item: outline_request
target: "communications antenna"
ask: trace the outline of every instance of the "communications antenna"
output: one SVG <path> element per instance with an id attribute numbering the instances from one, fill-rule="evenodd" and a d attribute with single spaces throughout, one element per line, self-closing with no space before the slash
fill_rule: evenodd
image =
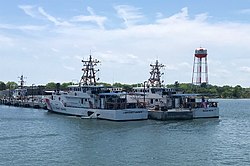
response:
<path id="1" fill-rule="evenodd" d="M 20 87 L 22 89 L 23 89 L 25 81 L 23 80 L 28 78 L 26 77 L 24 77 L 23 74 L 19 77 L 17 77 L 21 80 L 17 82 L 21 83 L 20 84 L 19 88 Z"/>
<path id="2" fill-rule="evenodd" d="M 161 77 L 164 73 L 163 74 L 160 70 L 166 66 L 162 64 L 161 65 L 157 59 L 155 63 L 156 64 L 150 64 L 151 68 L 150 74 L 150 78 L 148 79 L 147 86 L 156 87 L 161 87 L 161 86 L 163 82 L 162 80 L 161 82 Z"/>
<path id="3" fill-rule="evenodd" d="M 91 53 L 88 60 L 82 60 L 83 65 L 83 69 L 82 67 L 83 74 L 80 80 L 80 85 L 96 85 L 96 81 L 100 80 L 99 79 L 98 77 L 96 80 L 96 74 L 99 70 L 100 69 L 95 70 L 95 65 L 96 67 L 99 62 L 100 64 L 100 61 L 96 59 L 93 59 L 91 55 Z"/>

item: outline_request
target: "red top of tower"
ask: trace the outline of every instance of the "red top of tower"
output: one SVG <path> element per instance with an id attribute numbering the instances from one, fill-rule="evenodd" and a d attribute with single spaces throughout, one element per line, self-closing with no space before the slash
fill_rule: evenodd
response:
<path id="1" fill-rule="evenodd" d="M 205 58 L 207 55 L 207 49 L 203 48 L 200 47 L 200 48 L 195 49 L 195 57 L 200 58 Z"/>

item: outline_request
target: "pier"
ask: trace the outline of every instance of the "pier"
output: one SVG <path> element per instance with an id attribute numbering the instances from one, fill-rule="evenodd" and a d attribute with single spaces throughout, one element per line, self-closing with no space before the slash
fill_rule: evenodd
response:
<path id="1" fill-rule="evenodd" d="M 40 109 L 47 109 L 46 104 L 42 101 L 27 101 L 23 100 L 9 99 L 11 100 L 2 98 L 1 100 L 0 98 L 0 103 L 1 105 L 5 105 L 19 107 L 33 108 Z"/>

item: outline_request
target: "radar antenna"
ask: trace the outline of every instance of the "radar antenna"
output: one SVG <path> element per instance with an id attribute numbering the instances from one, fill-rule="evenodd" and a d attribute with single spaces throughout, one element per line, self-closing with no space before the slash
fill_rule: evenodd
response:
<path id="1" fill-rule="evenodd" d="M 98 77 L 96 80 L 96 74 L 99 70 L 100 69 L 95 70 L 95 65 L 96 67 L 99 62 L 100 64 L 100 61 L 96 59 L 92 59 L 92 56 L 90 55 L 88 60 L 82 60 L 83 64 L 83 69 L 82 67 L 83 74 L 80 81 L 80 85 L 96 85 L 96 81 L 100 80 L 99 79 Z"/>
<path id="2" fill-rule="evenodd" d="M 19 77 L 17 77 L 21 80 L 17 82 L 21 83 L 20 84 L 19 88 L 20 87 L 22 89 L 23 89 L 25 81 L 23 80 L 27 78 L 23 76 L 23 74 Z"/>
<path id="3" fill-rule="evenodd" d="M 162 80 L 161 82 L 161 75 L 165 74 L 160 72 L 161 68 L 165 67 L 165 65 L 159 63 L 157 59 L 155 64 L 150 64 L 151 68 L 151 70 L 150 75 L 151 75 L 149 79 L 148 78 L 147 86 L 156 87 L 161 87 L 161 86 L 163 82 Z"/>

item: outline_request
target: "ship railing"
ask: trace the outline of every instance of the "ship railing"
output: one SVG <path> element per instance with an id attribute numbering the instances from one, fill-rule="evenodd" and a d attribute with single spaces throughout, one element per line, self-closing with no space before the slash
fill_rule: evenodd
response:
<path id="1" fill-rule="evenodd" d="M 118 102 L 105 102 L 105 106 L 104 109 L 111 109 L 115 110 L 120 109 L 135 108 L 145 108 L 145 103 L 139 102 L 141 103 L 134 103 Z"/>
<path id="2" fill-rule="evenodd" d="M 116 103 L 118 102 L 106 102 L 105 105 L 105 107 L 103 108 L 108 109 L 116 110 L 119 109 L 125 109 L 126 107 L 126 103 L 124 102 Z"/>
<path id="3" fill-rule="evenodd" d="M 210 102 L 188 102 L 181 104 L 181 106 L 179 107 L 186 108 L 190 108 L 188 109 L 193 108 L 203 108 L 214 107 L 218 107 L 218 102 L 214 102 L 210 101 L 212 102 L 208 101 Z"/>

